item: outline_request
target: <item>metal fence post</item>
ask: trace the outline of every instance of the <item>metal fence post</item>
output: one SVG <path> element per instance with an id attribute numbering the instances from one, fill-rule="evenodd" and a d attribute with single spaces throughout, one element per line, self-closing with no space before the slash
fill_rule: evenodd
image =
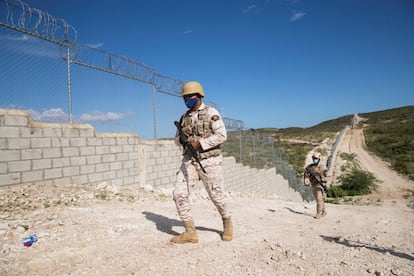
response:
<path id="1" fill-rule="evenodd" d="M 67 56 L 66 58 L 67 62 L 67 73 L 68 91 L 68 103 L 69 123 L 71 124 L 73 123 L 72 116 L 72 107 L 71 88 L 71 73 L 70 62 L 71 64 L 70 55 L 70 49 L 69 45 L 65 47 L 67 47 L 67 52 L 66 50 Z"/>

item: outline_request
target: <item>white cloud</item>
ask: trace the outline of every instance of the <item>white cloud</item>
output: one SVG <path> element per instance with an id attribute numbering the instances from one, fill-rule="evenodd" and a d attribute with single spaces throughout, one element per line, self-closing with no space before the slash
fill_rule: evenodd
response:
<path id="1" fill-rule="evenodd" d="M 298 12 L 294 11 L 293 10 L 292 15 L 290 19 L 290 21 L 293 21 L 291 22 L 296 21 L 301 19 L 307 14 L 304 12 L 300 11 Z"/>
<path id="2" fill-rule="evenodd" d="M 23 35 L 15 36 L 10 36 L 4 35 L 0 35 L 0 40 L 17 41 L 27 41 L 31 39 L 33 39 L 34 38 L 25 34 L 21 34 Z"/>
<path id="3" fill-rule="evenodd" d="M 257 8 L 255 4 L 253 4 L 249 6 L 245 9 L 241 11 L 243 12 L 241 13 L 248 13 L 253 11 L 257 9 L 255 8 Z"/>
<path id="4" fill-rule="evenodd" d="M 193 32 L 192 30 L 186 30 L 185 32 L 184 30 L 184 35 L 185 35 L 189 34 Z"/>
<path id="5" fill-rule="evenodd" d="M 133 114 L 132 112 L 122 113 L 108 112 L 104 113 L 99 111 L 95 111 L 91 113 L 82 114 L 78 119 L 82 122 L 99 122 L 103 123 L 108 122 L 112 122 L 119 121 L 125 118 L 132 116 Z"/>
<path id="6" fill-rule="evenodd" d="M 46 42 L 44 40 L 28 35 L 24 34 L 19 36 L 5 35 L 0 35 L 0 40 L 5 42 L 1 42 L 4 49 L 10 52 L 21 54 L 27 54 L 32 56 L 36 56 L 48 58 L 60 58 L 58 49 L 56 46 Z"/>
<path id="7" fill-rule="evenodd" d="M 69 116 L 60 108 L 51 108 L 53 109 L 46 110 L 42 112 L 39 112 L 35 110 L 32 109 L 24 110 L 29 113 L 32 118 L 36 121 L 40 122 L 55 123 L 68 123 L 69 121 Z"/>
<path id="8" fill-rule="evenodd" d="M 73 122 L 78 123 L 91 123 L 95 122 L 104 123 L 112 123 L 120 121 L 135 114 L 132 112 L 121 113 L 111 112 L 107 112 L 95 111 L 90 113 L 86 113 L 79 116 L 74 116 Z M 53 123 L 69 123 L 69 115 L 64 112 L 62 108 L 53 108 L 41 112 L 31 109 L 24 110 L 29 113 L 33 120 L 40 122 Z"/>
<path id="9" fill-rule="evenodd" d="M 295 4 L 299 3 L 301 1 L 299 0 L 285 0 L 286 3 L 287 1 L 287 3 L 292 5 Z"/>
<path id="10" fill-rule="evenodd" d="M 91 48 L 95 48 L 93 49 L 99 48 L 103 46 L 103 43 L 97 43 L 95 44 L 84 44 L 87 46 Z"/>

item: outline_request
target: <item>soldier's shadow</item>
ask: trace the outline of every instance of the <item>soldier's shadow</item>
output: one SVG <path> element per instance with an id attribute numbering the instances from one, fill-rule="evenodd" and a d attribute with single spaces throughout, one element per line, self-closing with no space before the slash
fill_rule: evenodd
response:
<path id="1" fill-rule="evenodd" d="M 157 230 L 172 235 L 177 235 L 181 234 L 177 232 L 172 229 L 174 226 L 184 226 L 183 222 L 179 220 L 169 218 L 162 215 L 156 214 L 152 212 L 144 211 L 141 213 L 149 220 L 155 223 Z M 222 232 L 216 229 L 200 226 L 196 226 L 196 230 L 203 231 L 208 231 L 217 233 L 217 234 L 221 235 Z"/>
<path id="2" fill-rule="evenodd" d="M 414 256 L 411 255 L 406 253 L 397 251 L 392 248 L 388 248 L 375 245 L 372 245 L 358 241 L 354 241 L 352 240 L 339 237 L 335 237 L 320 235 L 321 238 L 329 242 L 336 242 L 334 243 L 340 244 L 347 247 L 360 248 L 365 248 L 371 250 L 376 251 L 382 254 L 388 253 L 391 255 L 406 259 L 412 261 L 414 261 Z"/>
<path id="3" fill-rule="evenodd" d="M 293 213 L 302 215 L 307 216 L 314 217 L 314 215 L 309 213 L 297 211 L 288 207 L 284 207 L 284 209 L 286 209 Z"/>

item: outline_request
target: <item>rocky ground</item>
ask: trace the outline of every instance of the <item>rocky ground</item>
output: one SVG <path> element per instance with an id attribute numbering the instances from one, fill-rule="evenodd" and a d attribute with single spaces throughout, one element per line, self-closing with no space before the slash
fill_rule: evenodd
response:
<path id="1" fill-rule="evenodd" d="M 170 191 L 118 190 L 111 187 L 61 186 L 14 187 L 0 190 L 0 275 L 414 275 L 414 234 L 413 183 L 397 176 L 387 180 L 382 173 L 377 173 L 376 177 L 384 179 L 380 190 L 374 195 L 359 198 L 342 205 L 327 204 L 328 215 L 320 220 L 314 219 L 315 203 L 285 201 L 272 194 L 267 197 L 251 194 L 228 193 L 233 215 L 235 237 L 231 242 L 221 242 L 220 235 L 222 230 L 221 219 L 204 192 L 193 194 L 193 213 L 199 237 L 198 244 L 175 245 L 168 241 L 184 229 L 177 216 Z M 38 241 L 31 247 L 23 247 L 22 240 L 33 232 L 38 234 Z M 348 147 L 355 146 L 352 137 L 358 137 L 353 131 L 344 140 Z"/>

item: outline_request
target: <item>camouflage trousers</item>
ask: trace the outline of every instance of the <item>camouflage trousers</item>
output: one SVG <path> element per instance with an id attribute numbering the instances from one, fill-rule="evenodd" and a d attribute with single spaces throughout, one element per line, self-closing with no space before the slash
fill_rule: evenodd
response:
<path id="1" fill-rule="evenodd" d="M 314 197 L 316 201 L 317 206 L 317 208 L 316 212 L 320 214 L 325 211 L 324 200 L 325 198 L 322 186 L 318 184 L 314 185 L 313 183 L 312 185 L 312 189 Z"/>
<path id="2" fill-rule="evenodd" d="M 203 172 L 197 162 L 184 158 L 181 165 L 180 169 L 177 173 L 176 177 L 176 181 L 173 193 L 173 197 L 177 208 L 178 214 L 181 220 L 186 221 L 193 220 L 191 212 L 191 207 L 189 198 L 192 188 L 201 180 L 210 198 L 223 218 L 227 218 L 231 215 L 229 211 L 228 204 L 224 192 L 224 181 L 223 160 L 223 156 L 219 155 L 201 160 L 201 162 L 206 172 L 206 173 Z"/>

